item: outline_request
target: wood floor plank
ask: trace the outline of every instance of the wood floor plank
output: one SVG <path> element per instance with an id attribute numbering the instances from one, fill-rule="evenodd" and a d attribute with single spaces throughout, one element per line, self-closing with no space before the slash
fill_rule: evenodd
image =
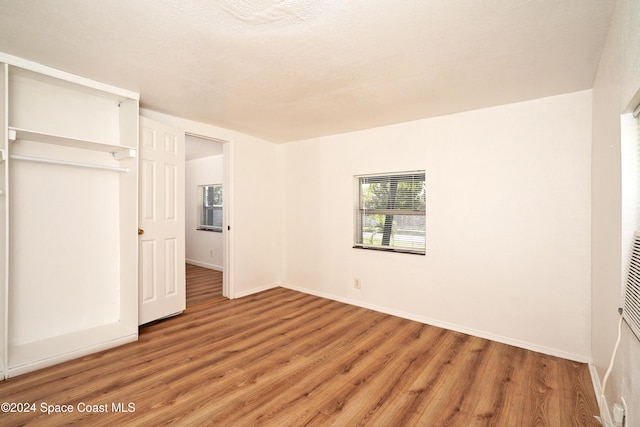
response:
<path id="1" fill-rule="evenodd" d="M 590 410 L 591 395 L 586 391 L 591 390 L 591 379 L 587 371 L 584 369 L 582 364 L 567 360 L 559 360 L 563 366 L 559 369 L 560 381 L 560 388 L 563 390 L 568 389 L 573 391 L 561 394 L 560 408 L 570 408 L 561 411 L 561 424 L 570 426 L 579 425 L 588 425 L 588 423 L 593 421 L 593 415 Z"/>
<path id="2" fill-rule="evenodd" d="M 222 289 L 223 273 L 219 271 L 202 267 L 186 263 L 186 305 L 187 309 L 223 298 Z"/>
<path id="3" fill-rule="evenodd" d="M 114 425 L 321 426 L 390 426 L 596 426 L 597 405 L 586 365 L 573 362 L 281 288 L 277 288 L 240 299 L 197 305 L 180 315 L 142 328 L 137 342 L 0 382 L 0 402 L 30 402 L 37 405 L 36 413 L 0 413 L 0 425 L 75 425 L 110 426 Z M 48 415 L 39 410 L 42 404 L 72 405 L 74 412 Z M 107 413 L 80 412 L 83 404 L 107 405 Z M 124 408 L 131 401 L 136 412 L 119 412 L 112 409 Z"/>
<path id="4" fill-rule="evenodd" d="M 316 422 L 318 418 L 325 419 L 324 415 L 334 417 L 336 413 L 340 413 L 345 422 L 349 423 L 349 414 L 343 410 L 347 407 L 358 410 L 362 405 L 348 405 L 348 401 L 358 402 L 361 389 L 366 386 L 381 372 L 381 368 L 391 360 L 395 352 L 399 351 L 399 345 L 403 334 L 395 332 L 404 326 L 402 320 L 389 318 L 385 325 L 385 333 L 381 335 L 377 334 L 379 340 L 361 340 L 358 352 L 349 351 L 338 354 L 334 357 L 334 363 L 327 364 L 323 370 L 324 378 L 315 378 L 314 383 L 323 393 L 325 400 L 318 400 L 321 406 L 316 408 L 316 413 L 304 420 L 303 424 Z M 373 363 L 362 363 L 366 360 L 376 361 Z M 379 339 L 384 341 L 384 347 Z"/>
<path id="5" fill-rule="evenodd" d="M 437 394 L 430 395 L 437 383 L 438 379 L 444 372 L 440 367 L 447 365 L 450 354 L 439 349 L 453 345 L 456 341 L 456 334 L 443 329 L 430 327 L 427 333 L 422 335 L 428 343 L 416 346 L 416 357 L 414 369 L 416 373 L 408 372 L 408 382 L 397 390 L 391 391 L 398 397 L 388 399 L 390 403 L 378 415 L 378 421 L 383 425 L 396 422 L 400 425 L 410 425 L 420 418 L 421 414 L 432 400 L 432 396 Z"/>
<path id="6" fill-rule="evenodd" d="M 525 366 L 527 371 L 531 377 L 530 381 L 534 384 L 531 392 L 529 402 L 531 406 L 525 409 L 525 413 L 529 414 L 529 419 L 524 419 L 524 422 L 532 423 L 530 425 L 542 426 L 559 425 L 559 421 L 553 411 L 552 403 L 555 403 L 553 399 L 553 387 L 551 382 L 553 381 L 552 370 L 546 356 L 534 357 L 528 353 L 527 358 L 529 363 Z"/>
<path id="7" fill-rule="evenodd" d="M 339 342 L 335 345 L 329 343 L 324 347 L 316 347 L 315 353 L 307 353 L 308 363 L 293 375 L 276 378 L 256 384 L 256 388 L 250 399 L 243 402 L 242 410 L 244 414 L 255 413 L 257 419 L 264 418 L 265 406 L 271 398 L 274 393 L 282 393 L 279 397 L 287 401 L 291 401 L 290 395 L 297 390 L 289 388 L 291 384 L 298 383 L 298 387 L 305 387 L 304 395 L 308 396 L 311 390 L 318 394 L 327 394 L 332 390 L 326 390 L 326 386 L 335 383 L 338 376 L 351 372 L 354 366 L 361 362 L 358 354 L 350 351 L 353 336 L 349 336 L 346 340 Z M 373 348 L 379 347 L 379 343 L 383 336 L 374 333 L 371 341 L 366 340 L 360 341 L 362 346 L 367 346 L 371 344 Z M 389 318 L 377 323 L 374 327 L 378 327 L 382 324 L 388 325 L 388 329 L 393 329 L 400 319 L 394 318 Z M 235 421 L 236 416 L 232 415 L 233 409 L 229 409 L 229 414 L 221 414 L 221 420 Z M 351 322 L 331 324 L 332 328 L 349 326 Z M 329 334 L 337 337 L 332 331 L 326 330 Z M 321 365 L 322 371 L 317 370 Z M 363 311 L 359 308 L 358 313 Z"/>
<path id="8" fill-rule="evenodd" d="M 477 381 L 470 396 L 470 401 L 475 402 L 474 414 L 477 425 L 487 426 L 522 425 L 522 417 L 523 409 L 522 394 L 518 387 L 522 363 L 527 352 L 524 350 L 491 342 L 487 355 L 486 363 L 478 373 L 480 378 L 490 378 L 495 377 L 494 381 Z"/>

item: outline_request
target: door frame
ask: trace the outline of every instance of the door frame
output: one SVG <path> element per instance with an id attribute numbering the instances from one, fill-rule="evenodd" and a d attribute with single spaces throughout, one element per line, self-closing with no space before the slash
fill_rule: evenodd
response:
<path id="1" fill-rule="evenodd" d="M 233 133 L 205 123 L 190 120 L 144 108 L 140 108 L 139 115 L 173 126 L 182 130 L 187 134 L 207 139 L 217 140 L 223 142 L 224 168 L 223 184 L 225 188 L 225 209 L 223 209 L 223 220 L 230 229 L 222 230 L 226 234 L 223 240 L 225 248 L 223 283 L 223 293 L 225 286 L 228 293 L 227 298 L 232 299 L 236 298 L 234 261 L 235 247 L 233 231 L 234 231 L 234 172 L 233 168 L 234 160 L 235 142 L 233 138 Z"/>
<path id="2" fill-rule="evenodd" d="M 223 147 L 223 225 L 222 236 L 223 234 L 223 276 L 222 293 L 224 297 L 231 299 L 235 297 L 233 282 L 233 273 L 231 268 L 232 262 L 232 254 L 231 245 L 232 247 L 231 230 L 233 203 L 232 177 L 231 168 L 232 163 L 231 160 L 233 149 L 231 141 L 215 137 L 200 133 L 192 132 L 185 130 L 185 136 L 190 136 L 202 139 L 221 143 Z"/>

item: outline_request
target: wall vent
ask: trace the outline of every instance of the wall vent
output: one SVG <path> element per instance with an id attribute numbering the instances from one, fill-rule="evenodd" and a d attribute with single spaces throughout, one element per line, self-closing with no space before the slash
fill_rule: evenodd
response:
<path id="1" fill-rule="evenodd" d="M 639 340 L 640 340 L 640 233 L 635 231 L 634 235 L 628 274 L 624 297 L 623 317 Z"/>

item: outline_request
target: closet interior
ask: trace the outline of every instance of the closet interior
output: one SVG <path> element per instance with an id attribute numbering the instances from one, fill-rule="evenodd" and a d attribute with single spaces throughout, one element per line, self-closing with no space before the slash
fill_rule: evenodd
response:
<path id="1" fill-rule="evenodd" d="M 3 225 L 1 233 L 0 264 L 2 287 L 0 313 L 0 376 L 7 378 L 137 339 L 137 284 L 138 128 L 139 98 L 138 94 L 96 82 L 6 55 L 0 59 L 0 221 Z"/>

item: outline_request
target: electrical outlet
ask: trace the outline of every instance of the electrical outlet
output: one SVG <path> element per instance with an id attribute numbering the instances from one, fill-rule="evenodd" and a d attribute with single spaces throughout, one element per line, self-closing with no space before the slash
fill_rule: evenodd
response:
<path id="1" fill-rule="evenodd" d="M 359 289 L 361 289 L 361 284 L 359 279 L 358 278 L 354 278 L 354 288 Z"/>
<path id="2" fill-rule="evenodd" d="M 210 250 L 210 256 L 213 257 L 214 257 L 214 251 L 212 250 Z"/>
<path id="3" fill-rule="evenodd" d="M 621 427 L 623 426 L 624 418 L 624 410 L 623 406 L 616 402 L 613 406 L 612 416 L 613 420 L 613 425 L 616 427 Z"/>

